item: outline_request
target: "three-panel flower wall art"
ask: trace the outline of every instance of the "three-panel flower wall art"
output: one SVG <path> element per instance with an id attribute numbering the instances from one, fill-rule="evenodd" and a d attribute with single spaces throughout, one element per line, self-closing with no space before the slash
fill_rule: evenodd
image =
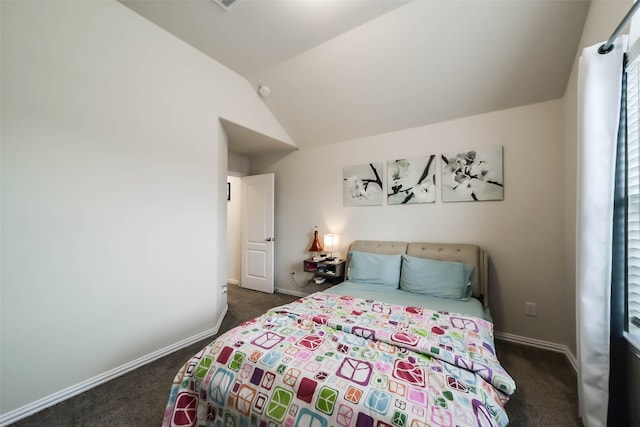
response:
<path id="1" fill-rule="evenodd" d="M 387 205 L 435 203 L 437 187 L 440 187 L 442 202 L 483 201 L 504 200 L 503 161 L 503 146 L 496 146 L 460 152 L 452 152 L 391 160 L 387 161 L 386 176 L 383 172 L 383 162 L 375 162 L 345 167 L 343 171 L 343 197 L 345 206 L 382 206 L 386 194 Z M 437 163 L 440 163 L 440 180 L 436 178 Z"/>

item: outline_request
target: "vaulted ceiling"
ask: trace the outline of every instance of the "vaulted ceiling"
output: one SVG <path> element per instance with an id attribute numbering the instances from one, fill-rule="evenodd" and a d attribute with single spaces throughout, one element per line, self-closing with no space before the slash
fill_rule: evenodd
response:
<path id="1" fill-rule="evenodd" d="M 358 138 L 563 97 L 589 6 L 586 0 L 238 0 L 226 11 L 212 0 L 120 0 L 125 5 L 246 78 L 256 89 L 266 84 L 272 92 L 265 102 L 299 148 Z"/>

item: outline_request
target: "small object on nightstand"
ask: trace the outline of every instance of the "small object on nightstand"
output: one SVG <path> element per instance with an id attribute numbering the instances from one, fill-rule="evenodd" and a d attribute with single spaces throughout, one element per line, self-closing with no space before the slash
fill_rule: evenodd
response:
<path id="1" fill-rule="evenodd" d="M 329 283 L 333 285 L 340 283 L 344 280 L 345 274 L 345 261 L 337 259 L 337 258 L 332 261 L 322 260 L 324 261 L 316 261 L 312 258 L 303 261 L 304 272 L 313 273 L 313 277 L 309 280 L 317 284 Z"/>
<path id="2" fill-rule="evenodd" d="M 318 252 L 322 252 L 324 250 L 323 249 L 318 239 L 318 233 L 317 226 L 314 227 L 314 232 L 313 234 L 314 238 L 312 242 L 311 246 L 308 250 L 308 252 L 313 252 L 317 254 Z"/>

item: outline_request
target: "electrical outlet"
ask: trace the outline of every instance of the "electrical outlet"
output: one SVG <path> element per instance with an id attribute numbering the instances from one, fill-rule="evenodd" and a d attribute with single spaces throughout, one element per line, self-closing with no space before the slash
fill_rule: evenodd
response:
<path id="1" fill-rule="evenodd" d="M 537 316 L 536 305 L 536 303 L 532 302 L 526 302 L 525 305 L 525 313 L 527 316 L 531 316 L 533 317 Z"/>

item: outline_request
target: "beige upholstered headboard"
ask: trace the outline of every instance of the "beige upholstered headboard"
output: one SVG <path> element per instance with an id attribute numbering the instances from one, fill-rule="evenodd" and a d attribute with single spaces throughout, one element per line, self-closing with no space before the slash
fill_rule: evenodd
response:
<path id="1" fill-rule="evenodd" d="M 459 244 L 414 242 L 410 243 L 404 242 L 374 241 L 356 240 L 351 245 L 348 251 L 355 251 L 386 254 L 406 254 L 410 256 L 438 260 L 460 262 L 474 266 L 473 296 L 481 301 L 484 307 L 488 308 L 488 289 L 489 285 L 488 274 L 488 254 L 477 245 L 469 244 Z M 349 268 L 349 257 L 347 257 L 346 268 Z"/>

